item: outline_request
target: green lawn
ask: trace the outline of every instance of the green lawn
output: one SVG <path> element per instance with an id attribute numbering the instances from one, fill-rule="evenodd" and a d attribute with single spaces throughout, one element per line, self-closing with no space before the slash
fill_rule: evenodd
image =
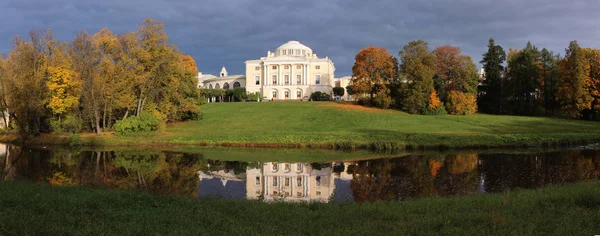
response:
<path id="1" fill-rule="evenodd" d="M 600 232 L 600 185 L 599 181 L 560 186 L 553 186 L 535 190 L 521 190 L 499 194 L 486 194 L 449 198 L 434 198 L 393 202 L 327 204 L 317 203 L 304 204 L 280 203 L 265 203 L 258 201 L 209 199 L 195 199 L 172 196 L 154 196 L 147 193 L 131 191 L 93 189 L 77 187 L 54 187 L 38 184 L 0 181 L 0 235 L 251 235 L 476 235 L 594 235 Z"/>
<path id="2" fill-rule="evenodd" d="M 382 110 L 352 105 L 342 105 L 332 102 L 265 102 L 257 103 L 247 102 L 245 103 L 210 103 L 202 106 L 203 119 L 199 121 L 181 123 L 168 127 L 167 132 L 155 136 L 135 137 L 116 137 L 112 135 L 97 136 L 92 134 L 82 134 L 84 143 L 94 145 L 193 144 L 250 147 L 307 147 L 353 149 L 357 148 L 385 150 L 425 147 L 430 148 L 441 147 L 452 148 L 533 146 L 548 146 L 600 142 L 600 122 L 561 119 L 541 117 L 505 116 L 478 114 L 470 116 L 435 116 L 413 115 L 394 110 Z M 41 143 L 65 143 L 66 137 L 60 138 L 51 135 L 31 141 Z"/>
<path id="3" fill-rule="evenodd" d="M 468 147 L 484 145 L 493 146 L 557 144 L 563 142 L 593 141 L 600 140 L 600 122 L 591 122 L 539 117 L 499 116 L 479 114 L 471 116 L 434 116 L 412 115 L 400 111 L 368 109 L 350 105 L 342 106 L 326 102 L 265 102 L 261 103 L 217 103 L 203 105 L 204 119 L 198 122 L 179 124 L 169 130 L 174 135 L 164 141 L 175 142 L 244 143 L 257 144 L 266 143 L 310 145 L 367 146 L 429 146 Z"/>

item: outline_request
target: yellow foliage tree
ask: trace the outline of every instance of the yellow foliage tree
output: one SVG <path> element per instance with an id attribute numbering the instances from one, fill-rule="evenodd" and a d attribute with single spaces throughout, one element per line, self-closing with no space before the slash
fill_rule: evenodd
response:
<path id="1" fill-rule="evenodd" d="M 477 100 L 474 94 L 460 92 L 452 90 L 448 96 L 448 101 L 446 105 L 447 113 L 455 115 L 469 115 L 473 114 L 477 112 Z"/>
<path id="2" fill-rule="evenodd" d="M 62 115 L 79 105 L 79 94 L 81 93 L 82 85 L 81 81 L 74 71 L 60 67 L 48 67 L 48 80 L 46 84 L 50 95 L 47 107 L 48 106 L 52 111 L 52 112 L 60 117 Z"/>

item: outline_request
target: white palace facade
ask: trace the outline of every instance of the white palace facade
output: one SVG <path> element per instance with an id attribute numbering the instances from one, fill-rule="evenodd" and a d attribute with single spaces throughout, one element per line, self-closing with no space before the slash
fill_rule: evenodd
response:
<path id="1" fill-rule="evenodd" d="M 312 49 L 304 45 L 297 41 L 290 41 L 277 48 L 274 52 L 268 51 L 266 56 L 256 60 L 249 60 L 245 62 L 246 66 L 245 75 L 237 75 L 229 76 L 224 66 L 219 76 L 207 75 L 199 74 L 199 87 L 205 88 L 226 89 L 230 89 L 236 87 L 245 87 L 248 93 L 253 93 L 258 92 L 262 95 L 263 99 L 274 100 L 296 100 L 307 99 L 313 92 L 320 91 L 328 94 L 332 94 L 332 89 L 335 85 L 334 76 L 335 68 L 334 64 L 328 57 L 320 58 L 314 53 Z"/>

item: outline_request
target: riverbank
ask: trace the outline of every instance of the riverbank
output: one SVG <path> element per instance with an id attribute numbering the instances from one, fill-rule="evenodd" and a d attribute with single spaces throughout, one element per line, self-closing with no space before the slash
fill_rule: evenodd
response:
<path id="1" fill-rule="evenodd" d="M 272 102 L 248 103 L 212 103 L 203 106 L 203 119 L 199 121 L 181 123 L 170 125 L 166 132 L 150 136 L 132 137 L 119 137 L 109 133 L 98 135 L 88 133 L 80 135 L 84 145 L 95 146 L 166 146 L 181 145 L 237 147 L 302 148 L 392 150 L 431 149 L 463 149 L 566 146 L 600 142 L 600 122 L 581 121 L 542 117 L 500 116 L 480 114 L 469 116 L 434 116 L 412 115 L 394 110 L 383 110 L 348 104 L 340 104 L 332 102 Z M 28 139 L 29 144 L 63 145 L 68 143 L 68 136 L 62 136 L 46 134 Z M 17 135 L 1 135 L 0 142 L 17 142 Z"/>
<path id="2" fill-rule="evenodd" d="M 263 203 L 259 201 L 208 199 L 195 199 L 172 196 L 156 196 L 141 192 L 70 187 L 59 187 L 21 182 L 0 182 L 0 231 L 7 235 L 87 235 L 91 234 L 126 235 L 154 235 L 227 234 L 312 234 L 335 235 L 362 234 L 413 234 L 509 235 L 520 234 L 587 235 L 598 234 L 600 213 L 600 185 L 599 181 L 560 186 L 552 186 L 536 190 L 522 190 L 499 194 L 487 194 L 450 198 L 434 198 L 396 202 L 324 204 Z"/>

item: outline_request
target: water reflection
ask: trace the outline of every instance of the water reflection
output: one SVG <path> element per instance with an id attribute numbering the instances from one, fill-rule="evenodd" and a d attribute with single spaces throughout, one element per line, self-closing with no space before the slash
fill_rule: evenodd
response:
<path id="1" fill-rule="evenodd" d="M 4 180 L 26 180 L 54 185 L 76 185 L 105 188 L 134 189 L 160 194 L 173 194 L 198 197 L 211 196 L 239 199 L 260 199 L 266 201 L 316 201 L 323 202 L 353 200 L 359 202 L 366 202 L 382 200 L 397 200 L 435 196 L 451 196 L 504 191 L 520 188 L 536 188 L 551 184 L 598 180 L 600 176 L 600 150 L 569 150 L 557 152 L 518 154 L 485 154 L 469 153 L 430 155 L 413 155 L 394 158 L 353 161 L 317 163 L 293 162 L 258 162 L 224 161 L 207 159 L 201 154 L 193 154 L 172 152 L 128 151 L 95 152 L 89 151 L 24 149 L 14 146 L 0 145 L 0 176 Z"/>

